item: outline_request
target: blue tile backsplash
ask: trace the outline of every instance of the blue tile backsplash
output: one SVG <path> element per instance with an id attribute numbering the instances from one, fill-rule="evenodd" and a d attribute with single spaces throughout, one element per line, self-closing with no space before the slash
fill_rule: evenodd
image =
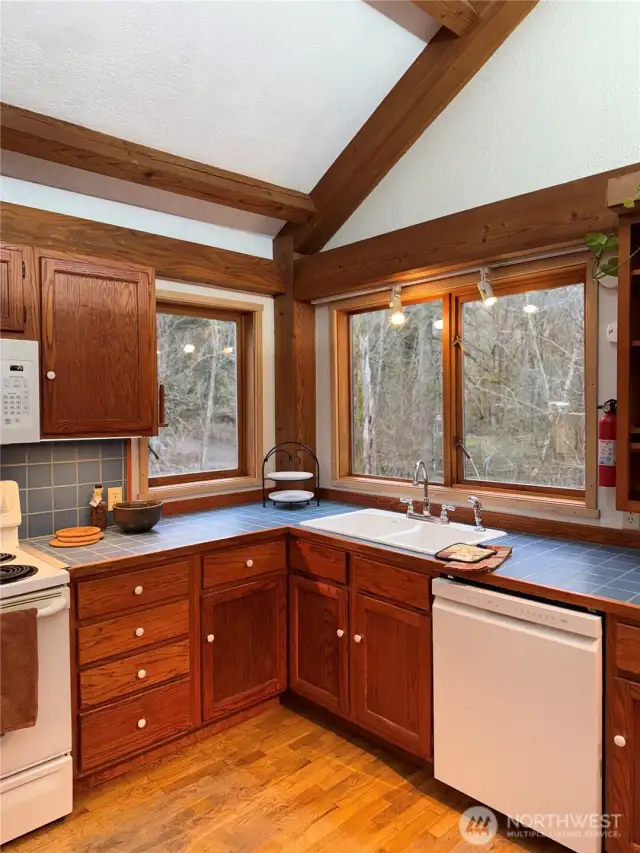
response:
<path id="1" fill-rule="evenodd" d="M 0 447 L 0 479 L 17 481 L 19 488 L 23 520 L 19 532 L 20 538 L 52 535 L 57 528 L 90 524 L 90 501 L 94 484 L 102 482 L 106 501 L 108 488 L 121 487 L 126 497 L 125 441 L 121 439 L 107 440 L 70 440 L 21 445 L 8 445 Z"/>

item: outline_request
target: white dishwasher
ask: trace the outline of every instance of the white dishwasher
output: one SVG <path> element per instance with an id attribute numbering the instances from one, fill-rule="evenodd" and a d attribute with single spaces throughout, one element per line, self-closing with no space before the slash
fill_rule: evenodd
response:
<path id="1" fill-rule="evenodd" d="M 434 774 L 437 779 L 579 853 L 597 853 L 601 850 L 600 823 L 602 804 L 602 626 L 601 617 L 440 578 L 433 581 Z"/>

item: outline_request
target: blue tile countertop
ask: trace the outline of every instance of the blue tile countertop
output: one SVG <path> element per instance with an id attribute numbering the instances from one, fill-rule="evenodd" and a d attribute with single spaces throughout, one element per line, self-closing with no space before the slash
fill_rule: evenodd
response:
<path id="1" fill-rule="evenodd" d="M 192 546 L 254 532 L 298 525 L 303 521 L 343 512 L 353 512 L 363 507 L 323 500 L 319 506 L 281 508 L 250 504 L 170 517 L 161 520 L 154 530 L 145 534 L 124 534 L 117 528 L 109 528 L 101 542 L 94 546 L 71 549 L 52 548 L 48 544 L 50 537 L 25 540 L 25 544 L 72 567 L 82 566 Z M 489 584 L 492 577 L 521 581 L 538 586 L 558 589 L 566 592 L 595 597 L 614 602 L 640 605 L 640 549 L 620 548 L 589 543 L 515 533 L 501 539 L 499 543 L 513 546 L 512 556 L 497 570 L 490 575 L 473 575 L 470 579 Z M 371 543 L 364 543 L 376 548 L 404 553 L 420 559 L 418 554 Z M 544 596 L 544 592 L 531 589 L 531 593 Z"/>

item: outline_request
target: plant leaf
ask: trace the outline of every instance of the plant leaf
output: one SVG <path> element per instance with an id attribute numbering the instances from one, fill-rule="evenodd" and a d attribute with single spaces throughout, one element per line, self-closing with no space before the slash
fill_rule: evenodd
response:
<path id="1" fill-rule="evenodd" d="M 627 209 L 633 209 L 635 206 L 635 199 L 631 197 L 630 197 L 623 199 L 623 206 Z"/>
<path id="2" fill-rule="evenodd" d="M 589 250 L 595 253 L 599 253 L 603 251 L 609 236 L 600 232 L 593 232 L 585 235 L 585 242 Z"/>
<path id="3" fill-rule="evenodd" d="M 603 247 L 603 252 L 610 252 L 617 251 L 618 247 L 618 237 L 613 234 L 608 236 Z"/>
<path id="4" fill-rule="evenodd" d="M 608 259 L 600 264 L 600 271 L 603 276 L 616 276 L 619 266 L 619 260 L 617 256 L 615 256 Z"/>

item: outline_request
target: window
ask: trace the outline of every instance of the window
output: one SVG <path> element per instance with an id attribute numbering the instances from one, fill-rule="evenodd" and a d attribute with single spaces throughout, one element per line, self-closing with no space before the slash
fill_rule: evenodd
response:
<path id="1" fill-rule="evenodd" d="M 157 338 L 158 380 L 165 393 L 164 417 L 165 425 L 160 427 L 158 436 L 149 441 L 148 470 L 150 487 L 241 475 L 244 469 L 243 410 L 243 316 L 238 314 L 214 312 L 182 306 L 160 305 L 157 314 Z"/>
<path id="2" fill-rule="evenodd" d="M 443 305 L 441 299 L 406 307 L 407 322 L 401 327 L 389 326 L 389 312 L 380 310 L 350 315 L 350 343 L 352 378 L 352 473 L 393 478 L 409 478 L 417 458 L 423 458 L 427 462 L 433 482 L 443 482 L 443 381 L 442 358 Z"/>
<path id="3" fill-rule="evenodd" d="M 597 284 L 591 279 L 588 264 L 581 257 L 519 264 L 491 272 L 491 282 L 497 301 L 487 306 L 479 297 L 477 274 L 466 274 L 433 284 L 406 286 L 401 293 L 407 322 L 400 326 L 389 325 L 389 291 L 347 299 L 332 308 L 334 343 L 333 380 L 333 479 L 410 480 L 416 460 L 421 457 L 427 464 L 430 481 L 450 490 L 501 492 L 503 496 L 532 497 L 594 509 L 597 505 L 595 484 L 597 336 Z"/>
<path id="4" fill-rule="evenodd" d="M 554 288 L 503 295 L 489 308 L 479 301 L 462 302 L 462 403 L 463 479 L 505 484 L 547 487 L 557 491 L 585 489 L 585 404 L 584 285 L 579 283 Z"/>

